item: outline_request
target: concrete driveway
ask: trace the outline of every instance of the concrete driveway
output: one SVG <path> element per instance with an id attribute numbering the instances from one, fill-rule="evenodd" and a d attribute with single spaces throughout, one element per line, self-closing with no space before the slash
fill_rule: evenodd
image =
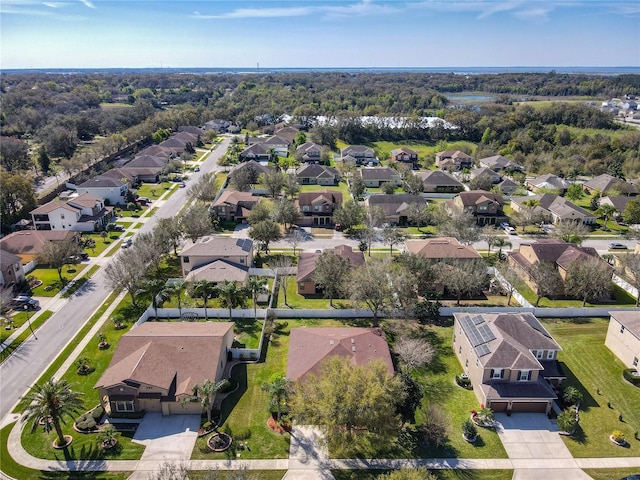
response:
<path id="1" fill-rule="evenodd" d="M 514 467 L 514 473 L 513 480 L 587 480 L 591 478 L 578 468 L 572 456 L 558 432 L 557 425 L 549 420 L 544 414 L 528 413 L 518 413 L 510 416 L 503 414 L 496 414 L 496 419 L 501 425 L 498 432 L 504 447 Z"/>
<path id="2" fill-rule="evenodd" d="M 141 461 L 155 460 L 161 463 L 165 460 L 189 460 L 196 441 L 200 418 L 200 415 L 174 415 L 164 416 L 160 413 L 146 413 L 133 438 L 134 442 L 146 445 Z"/>

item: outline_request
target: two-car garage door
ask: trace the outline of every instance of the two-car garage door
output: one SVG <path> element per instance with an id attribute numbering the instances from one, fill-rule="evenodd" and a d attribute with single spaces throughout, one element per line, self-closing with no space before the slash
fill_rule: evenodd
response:
<path id="1" fill-rule="evenodd" d="M 511 404 L 511 412 L 542 413 L 546 413 L 548 405 L 547 401 L 542 402 L 526 401 L 513 401 Z M 508 412 L 509 401 L 491 401 L 490 408 L 495 412 Z"/>

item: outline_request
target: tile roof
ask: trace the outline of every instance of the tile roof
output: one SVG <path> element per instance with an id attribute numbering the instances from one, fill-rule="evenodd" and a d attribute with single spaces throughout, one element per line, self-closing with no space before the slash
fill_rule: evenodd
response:
<path id="1" fill-rule="evenodd" d="M 394 370 L 388 346 L 383 331 L 375 328 L 351 328 L 295 328 L 291 330 L 289 338 L 289 349 L 286 375 L 288 379 L 293 380 L 303 379 L 310 374 L 314 375 L 319 373 L 323 360 L 332 357 L 341 357 L 350 359 L 352 365 L 364 366 L 375 359 L 383 360 L 389 374 L 393 376 Z"/>

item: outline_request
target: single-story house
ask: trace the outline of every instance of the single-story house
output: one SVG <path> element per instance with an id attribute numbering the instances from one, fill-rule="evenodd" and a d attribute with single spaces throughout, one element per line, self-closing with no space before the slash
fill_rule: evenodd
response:
<path id="1" fill-rule="evenodd" d="M 555 391 L 566 378 L 557 360 L 560 346 L 532 313 L 476 314 L 454 313 L 453 349 L 465 372 L 471 381 L 478 403 L 497 412 L 532 412 L 548 414 L 551 410 L 553 401 L 557 399 Z"/>
<path id="2" fill-rule="evenodd" d="M 458 193 L 464 191 L 464 185 L 453 176 L 445 171 L 439 170 L 430 170 L 426 171 L 422 171 L 415 173 L 423 180 L 423 191 L 426 193 Z"/>
<path id="3" fill-rule="evenodd" d="M 340 180 L 340 174 L 336 168 L 328 167 L 313 163 L 309 163 L 301 166 L 296 170 L 296 177 L 300 185 L 317 185 L 334 186 L 338 184 Z"/>
<path id="4" fill-rule="evenodd" d="M 409 208 L 413 205 L 418 205 L 426 207 L 428 201 L 420 195 L 404 194 L 375 194 L 367 197 L 364 201 L 365 206 L 370 210 L 375 207 L 379 209 L 384 213 L 385 221 L 397 225 L 408 225 L 408 214 Z"/>
<path id="5" fill-rule="evenodd" d="M 303 295 L 314 295 L 320 292 L 314 280 L 314 276 L 316 268 L 316 262 L 322 253 L 306 252 L 301 252 L 298 257 L 297 274 L 296 278 L 298 294 Z M 331 249 L 324 249 L 325 253 L 331 251 L 349 261 L 351 268 L 356 268 L 364 264 L 365 260 L 363 252 L 359 251 L 354 251 L 349 245 L 341 245 Z"/>
<path id="6" fill-rule="evenodd" d="M 355 175 L 359 175 L 362 179 L 366 187 L 371 188 L 376 188 L 380 187 L 384 184 L 390 183 L 399 187 L 402 183 L 402 180 L 396 171 L 388 167 L 365 167 L 355 172 Z"/>
<path id="7" fill-rule="evenodd" d="M 602 174 L 589 180 L 583 184 L 583 189 L 590 194 L 597 192 L 604 194 L 615 191 L 625 194 L 634 195 L 638 194 L 638 188 L 634 185 L 623 180 L 612 176 L 608 174 Z"/>
<path id="8" fill-rule="evenodd" d="M 387 342 L 383 331 L 378 328 L 367 328 L 349 327 L 345 328 L 335 327 L 324 328 L 318 327 L 292 328 L 289 338 L 289 347 L 286 376 L 290 380 L 303 380 L 309 375 L 317 375 L 320 371 L 324 360 L 334 357 L 338 357 L 350 359 L 351 363 L 358 366 L 365 366 L 374 360 L 380 360 L 386 365 L 389 376 L 394 374 L 393 364 Z"/>
<path id="9" fill-rule="evenodd" d="M 537 177 L 525 181 L 525 186 L 535 192 L 542 189 L 547 190 L 557 190 L 561 195 L 565 193 L 571 184 L 564 179 L 553 174 L 544 174 Z"/>
<path id="10" fill-rule="evenodd" d="M 499 190 L 503 195 L 510 196 L 514 193 L 520 188 L 519 184 L 509 178 L 505 178 L 496 185 Z"/>
<path id="11" fill-rule="evenodd" d="M 263 165 L 258 162 L 254 160 L 249 160 L 239 164 L 232 167 L 228 176 L 229 181 L 232 180 L 234 175 L 241 171 L 246 170 L 250 173 L 250 177 L 253 184 L 257 183 L 260 175 L 264 173 L 269 173 L 275 170 L 273 166 Z"/>
<path id="12" fill-rule="evenodd" d="M 470 169 L 473 165 L 473 159 L 467 154 L 457 150 L 446 150 L 448 151 L 437 152 L 435 155 L 435 166 L 441 169 L 456 170 Z"/>
<path id="13" fill-rule="evenodd" d="M 195 136 L 196 138 L 204 134 L 204 130 L 196 126 L 190 125 L 184 125 L 177 128 L 178 132 L 185 132 Z"/>
<path id="14" fill-rule="evenodd" d="M 609 205 L 614 207 L 617 211 L 615 216 L 620 216 L 624 210 L 627 204 L 631 200 L 635 198 L 627 196 L 605 196 L 600 199 L 599 203 L 602 207 L 602 205 Z"/>
<path id="15" fill-rule="evenodd" d="M 101 404 L 107 413 L 112 415 L 148 412 L 160 412 L 164 415 L 179 414 L 201 414 L 201 403 L 194 395 L 194 387 L 208 380 L 214 383 L 222 379 L 234 335 L 232 322 L 145 322 L 123 335 L 115 348 L 111 362 L 95 386 L 98 391 Z"/>
<path id="16" fill-rule="evenodd" d="M 596 216 L 591 212 L 583 208 L 578 206 L 558 195 L 550 193 L 545 193 L 534 195 L 511 197 L 511 208 L 516 212 L 529 208 L 534 208 L 542 217 L 544 221 L 548 222 L 557 223 L 566 221 L 581 222 L 587 225 L 596 224 Z M 535 206 L 531 207 L 526 204 L 533 201 L 538 203 Z"/>
<path id="17" fill-rule="evenodd" d="M 239 157 L 241 161 L 254 160 L 258 162 L 263 161 L 268 161 L 272 159 L 272 153 L 277 154 L 274 147 L 267 145 L 263 143 L 256 143 L 249 146 L 239 153 Z"/>
<path id="18" fill-rule="evenodd" d="M 216 260 L 223 260 L 240 266 L 251 267 L 253 259 L 253 241 L 248 239 L 212 236 L 205 236 L 194 242 L 190 240 L 186 241 L 180 253 L 183 276 L 185 277 L 193 270 L 203 265 L 208 264 Z"/>
<path id="19" fill-rule="evenodd" d="M 255 204 L 261 201 L 260 197 L 254 195 L 250 192 L 243 192 L 232 190 L 224 190 L 210 207 L 211 211 L 221 220 L 229 222 L 239 222 L 244 223 L 247 221 L 249 213 Z"/>
<path id="20" fill-rule="evenodd" d="M 605 341 L 605 345 L 620 359 L 627 368 L 638 368 L 640 356 L 640 312 L 636 311 L 610 311 L 611 316 Z"/>
<path id="21" fill-rule="evenodd" d="M 450 260 L 475 260 L 483 258 L 473 247 L 461 244 L 457 239 L 450 237 L 438 237 L 421 240 L 405 240 L 406 249 L 411 253 L 422 256 L 435 262 Z"/>
<path id="22" fill-rule="evenodd" d="M 500 155 L 496 155 L 489 157 L 483 158 L 478 161 L 481 167 L 485 167 L 497 172 L 503 170 L 511 170 L 524 171 L 524 167 Z"/>
<path id="23" fill-rule="evenodd" d="M 300 131 L 296 126 L 288 126 L 282 127 L 275 130 L 274 133 L 275 136 L 283 138 L 290 142 L 289 144 L 293 143 L 296 137 Z"/>
<path id="24" fill-rule="evenodd" d="M 15 254 L 20 258 L 23 265 L 36 260 L 42 249 L 45 244 L 50 241 L 62 241 L 69 237 L 78 237 L 79 233 L 68 230 L 22 230 L 10 234 L 0 239 L 0 249 Z"/>
<path id="25" fill-rule="evenodd" d="M 175 156 L 174 152 L 171 149 L 157 145 L 151 145 L 144 148 L 137 152 L 136 156 L 144 156 L 146 155 L 160 157 L 165 159 L 165 161 Z"/>
<path id="26" fill-rule="evenodd" d="M 12 253 L 0 248 L 0 287 L 5 288 L 12 288 L 25 282 L 25 275 L 20 257 Z"/>
<path id="27" fill-rule="evenodd" d="M 472 179 L 479 178 L 489 178 L 493 184 L 499 184 L 502 180 L 502 176 L 494 171 L 487 167 L 481 167 L 474 169 L 470 172 Z"/>
<path id="28" fill-rule="evenodd" d="M 300 226 L 309 226 L 313 225 L 328 226 L 333 225 L 333 212 L 339 207 L 342 202 L 342 192 L 334 190 L 323 190 L 314 192 L 302 192 L 298 195 L 297 204 L 298 209 L 302 214 L 297 223 Z"/>

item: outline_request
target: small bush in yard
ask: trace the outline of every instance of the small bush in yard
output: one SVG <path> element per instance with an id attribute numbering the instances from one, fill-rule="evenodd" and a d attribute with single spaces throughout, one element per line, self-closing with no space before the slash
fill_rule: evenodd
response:
<path id="1" fill-rule="evenodd" d="M 557 420 L 557 424 L 559 429 L 564 432 L 571 433 L 575 430 L 577 423 L 576 415 L 574 409 L 565 409 L 558 415 Z"/>
<path id="2" fill-rule="evenodd" d="M 462 429 L 464 437 L 468 439 L 474 439 L 477 435 L 477 429 L 473 422 L 469 419 L 467 419 L 463 422 L 462 427 Z"/>
<path id="3" fill-rule="evenodd" d="M 620 444 L 625 442 L 625 436 L 623 432 L 616 430 L 614 430 L 611 436 L 612 438 L 615 442 Z"/>
<path id="4" fill-rule="evenodd" d="M 104 413 L 104 410 L 102 406 L 97 406 L 91 413 L 91 415 L 96 422 L 100 420 Z"/>
<path id="5" fill-rule="evenodd" d="M 623 371 L 623 375 L 624 379 L 636 386 L 640 386 L 640 375 L 638 375 L 638 373 L 636 369 L 626 369 Z"/>

